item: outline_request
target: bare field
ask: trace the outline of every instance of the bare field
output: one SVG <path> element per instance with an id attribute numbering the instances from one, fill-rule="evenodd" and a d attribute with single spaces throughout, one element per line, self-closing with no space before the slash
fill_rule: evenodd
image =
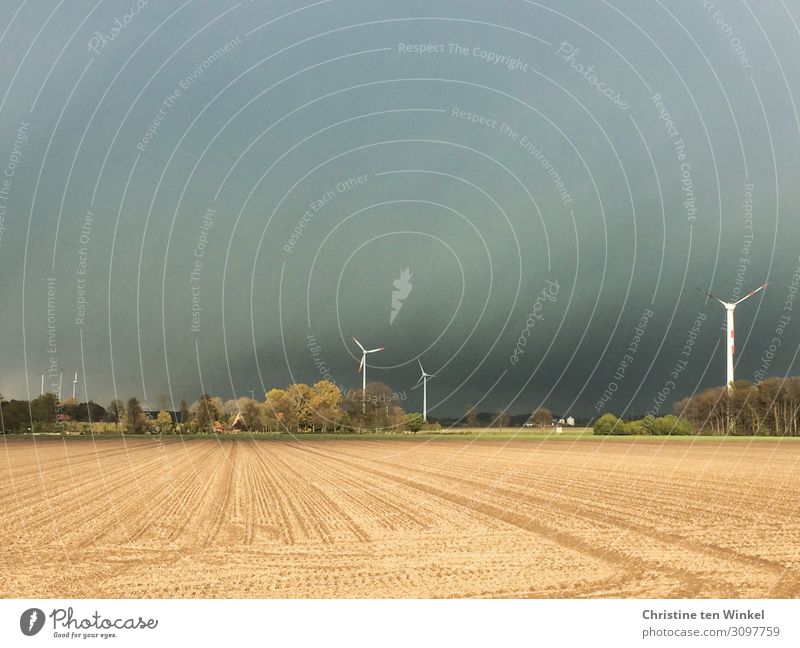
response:
<path id="1" fill-rule="evenodd" d="M 101 439 L 14 439 L 0 441 L 0 594 L 4 597 L 216 598 L 275 597 L 800 597 L 800 443 L 697 441 L 656 443 L 622 439 L 492 442 L 348 439 L 304 441 Z"/>

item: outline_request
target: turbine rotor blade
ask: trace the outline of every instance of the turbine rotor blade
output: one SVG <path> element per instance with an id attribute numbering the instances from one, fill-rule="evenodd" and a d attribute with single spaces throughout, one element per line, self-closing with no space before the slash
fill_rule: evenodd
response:
<path id="1" fill-rule="evenodd" d="M 366 350 L 365 353 L 372 353 L 382 351 L 384 350 L 384 346 L 379 348 L 368 350 Z"/>
<path id="2" fill-rule="evenodd" d="M 362 354 L 361 360 L 359 364 L 358 371 L 360 373 L 361 373 L 365 364 L 365 354 Z"/>
<path id="3" fill-rule="evenodd" d="M 720 303 L 724 306 L 727 306 L 728 304 L 722 300 L 713 295 L 713 294 L 698 287 L 696 287 L 697 290 Z"/>
<path id="4" fill-rule="evenodd" d="M 766 283 L 761 286 L 753 290 L 743 297 L 734 303 L 734 305 L 738 304 L 742 302 L 767 287 L 768 283 Z"/>
<path id="5" fill-rule="evenodd" d="M 364 347 L 361 344 L 354 336 L 352 339 L 362 351 L 365 351 Z"/>

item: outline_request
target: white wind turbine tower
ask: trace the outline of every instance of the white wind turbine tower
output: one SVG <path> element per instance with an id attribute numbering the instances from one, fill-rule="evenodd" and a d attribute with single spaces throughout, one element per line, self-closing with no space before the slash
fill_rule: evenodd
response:
<path id="1" fill-rule="evenodd" d="M 722 304 L 726 311 L 726 320 L 727 378 L 727 389 L 731 391 L 734 380 L 734 358 L 735 344 L 734 311 L 736 306 L 750 297 L 767 287 L 767 282 L 761 286 L 753 290 L 742 298 L 734 302 L 726 302 L 716 297 L 709 292 L 705 292 L 708 296 Z M 702 292 L 701 288 L 697 288 Z"/>
<path id="2" fill-rule="evenodd" d="M 352 339 L 362 351 L 362 355 L 358 371 L 362 373 L 362 401 L 365 401 L 366 379 L 366 354 L 383 351 L 384 347 L 368 350 L 354 337 Z"/>
<path id="3" fill-rule="evenodd" d="M 427 374 L 424 370 L 422 366 L 421 362 L 418 358 L 419 367 L 420 365 L 421 375 L 418 381 L 411 389 L 414 389 L 422 385 L 423 391 L 423 420 L 427 423 L 427 379 L 430 378 L 436 377 L 436 374 Z"/>
<path id="4" fill-rule="evenodd" d="M 75 372 L 73 382 L 72 399 L 75 400 L 76 398 L 76 391 L 78 379 L 78 372 Z"/>

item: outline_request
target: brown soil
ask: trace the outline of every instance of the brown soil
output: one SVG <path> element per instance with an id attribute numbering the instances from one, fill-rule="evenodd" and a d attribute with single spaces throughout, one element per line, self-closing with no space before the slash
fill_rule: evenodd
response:
<path id="1" fill-rule="evenodd" d="M 228 598 L 263 597 L 800 597 L 800 444 L 787 441 L 694 442 L 617 440 L 518 442 L 343 440 L 302 441 L 99 439 L 14 439 L 0 440 L 0 596 L 25 598 L 128 597 Z"/>

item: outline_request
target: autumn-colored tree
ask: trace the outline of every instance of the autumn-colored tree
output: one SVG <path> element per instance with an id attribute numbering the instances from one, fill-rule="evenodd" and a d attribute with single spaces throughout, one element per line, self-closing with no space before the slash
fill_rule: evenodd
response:
<path id="1" fill-rule="evenodd" d="M 335 429 L 340 422 L 340 408 L 342 397 L 341 391 L 332 381 L 323 380 L 313 384 L 313 391 L 311 407 L 312 411 L 311 423 L 313 428 L 325 432 L 330 429 Z"/>
<path id="2" fill-rule="evenodd" d="M 366 390 L 352 390 L 348 392 L 343 404 L 347 425 L 353 429 L 379 430 L 397 428 L 403 425 L 405 415 L 399 404 L 400 395 L 384 384 L 379 382 L 367 383 Z"/>
<path id="3" fill-rule="evenodd" d="M 169 433 L 173 431 L 173 422 L 172 417 L 168 411 L 164 409 L 159 412 L 156 419 L 156 428 L 160 434 L 165 434 Z"/>
<path id="4" fill-rule="evenodd" d="M 288 390 L 275 388 L 270 390 L 266 395 L 266 410 L 269 416 L 275 420 L 281 429 L 292 432 L 297 430 L 298 413 L 295 400 Z"/>
<path id="5" fill-rule="evenodd" d="M 294 401 L 296 420 L 298 431 L 307 431 L 313 428 L 314 406 L 317 399 L 314 389 L 308 385 L 303 383 L 294 383 L 287 386 L 287 391 Z"/>

